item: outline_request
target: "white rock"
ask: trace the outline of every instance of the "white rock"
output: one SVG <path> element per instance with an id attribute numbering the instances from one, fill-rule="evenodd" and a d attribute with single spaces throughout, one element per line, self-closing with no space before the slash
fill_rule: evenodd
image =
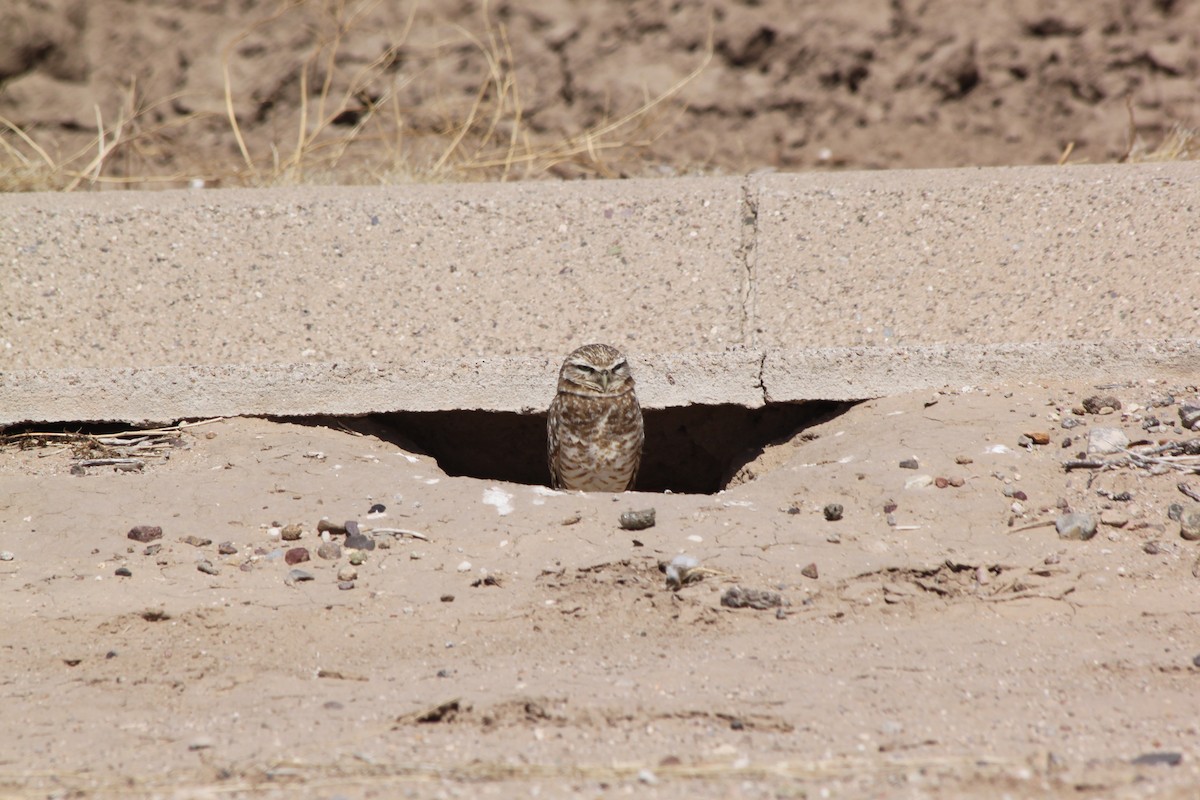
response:
<path id="1" fill-rule="evenodd" d="M 1129 440 L 1126 434 L 1119 428 L 1102 428 L 1092 428 L 1089 434 L 1087 453 L 1092 454 L 1110 454 L 1120 452 L 1129 445 Z"/>

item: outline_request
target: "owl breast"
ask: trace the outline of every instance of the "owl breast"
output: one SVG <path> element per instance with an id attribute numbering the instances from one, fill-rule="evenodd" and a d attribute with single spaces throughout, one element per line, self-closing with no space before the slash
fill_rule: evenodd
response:
<path id="1" fill-rule="evenodd" d="M 551 405 L 548 423 L 548 445 L 552 484 L 556 488 L 589 491 L 622 492 L 632 487 L 636 479 L 644 438 L 642 414 L 635 395 L 631 391 L 621 395 L 593 397 L 566 393 L 559 393 Z"/>

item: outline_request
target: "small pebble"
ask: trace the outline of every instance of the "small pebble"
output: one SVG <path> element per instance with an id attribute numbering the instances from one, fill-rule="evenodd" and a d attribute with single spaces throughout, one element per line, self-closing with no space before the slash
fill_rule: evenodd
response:
<path id="1" fill-rule="evenodd" d="M 934 479 L 934 484 L 937 488 L 942 489 L 946 488 L 950 485 L 948 479 L 942 476 L 939 476 Z"/>
<path id="2" fill-rule="evenodd" d="M 456 570 L 461 573 L 467 572 L 471 570 L 472 566 L 471 562 L 467 561 L 463 561 L 457 566 Z"/>
<path id="3" fill-rule="evenodd" d="M 357 566 L 363 564 L 367 559 L 367 555 L 366 551 L 360 550 L 354 550 L 349 557 L 349 562 L 353 565 Z"/>
<path id="4" fill-rule="evenodd" d="M 5 562 L 14 560 L 15 556 L 11 551 L 4 550 L 6 551 L 0 551 L 0 561 L 5 561 Z"/>
<path id="5" fill-rule="evenodd" d="M 210 539 L 193 535 L 187 535 L 180 540 L 184 543 L 196 547 L 206 547 L 212 544 L 212 540 Z"/>
<path id="6" fill-rule="evenodd" d="M 455 601 L 455 595 L 447 593 L 440 596 L 440 601 L 444 603 L 450 603 Z"/>
<path id="7" fill-rule="evenodd" d="M 642 530 L 654 527 L 656 514 L 654 508 L 648 509 L 627 511 L 620 514 L 618 522 L 620 527 L 625 530 Z"/>
<path id="8" fill-rule="evenodd" d="M 284 556 L 285 562 L 289 565 L 293 565 L 309 561 L 311 557 L 309 551 L 304 547 L 296 547 L 287 550 Z"/>
<path id="9" fill-rule="evenodd" d="M 955 457 L 955 463 L 959 465 L 967 465 L 973 463 L 973 459 L 967 456 L 960 455 Z"/>
<path id="10" fill-rule="evenodd" d="M 341 568 L 338 572 L 337 576 L 339 581 L 353 581 L 357 579 L 358 575 L 356 568 L 348 565 Z"/>
<path id="11" fill-rule="evenodd" d="M 1194 505 L 1183 510 L 1180 516 L 1180 534 L 1183 539 L 1190 541 L 1195 541 L 1200 540 L 1200 505 Z"/>
<path id="12" fill-rule="evenodd" d="M 365 534 L 355 531 L 353 533 L 349 532 L 349 523 L 347 523 L 348 528 L 348 532 L 344 542 L 345 548 L 353 550 L 364 550 L 366 551 L 375 550 L 376 544 L 373 539 Z"/>
<path id="13" fill-rule="evenodd" d="M 1110 409 L 1107 413 L 1111 414 L 1114 410 L 1118 410 L 1122 408 L 1122 404 L 1120 400 L 1114 396 L 1110 395 L 1094 395 L 1082 400 L 1082 406 L 1086 412 L 1092 414 L 1099 414 L 1104 413 L 1105 408 Z"/>
<path id="14" fill-rule="evenodd" d="M 919 462 L 915 457 L 906 459 L 899 461 L 899 468 L 906 469 L 914 470 L 919 469 Z"/>
<path id="15" fill-rule="evenodd" d="M 128 538 L 139 542 L 146 543 L 161 538 L 163 534 L 161 526 L 139 525 L 132 528 L 127 534 Z"/>
<path id="16" fill-rule="evenodd" d="M 132 577 L 132 572 L 126 567 L 120 567 L 115 570 L 115 575 L 122 577 Z"/>
<path id="17" fill-rule="evenodd" d="M 327 532 L 333 535 L 345 535 L 347 531 L 344 526 L 333 523 L 327 519 L 320 519 L 317 524 L 317 528 L 318 532 L 323 533 Z"/>
<path id="18" fill-rule="evenodd" d="M 383 504 L 377 503 L 371 506 L 368 512 L 370 514 L 382 514 L 386 511 L 386 507 Z"/>
<path id="19" fill-rule="evenodd" d="M 925 488 L 932 485 L 934 481 L 933 476 L 926 474 L 922 474 L 909 479 L 905 483 L 905 490 Z"/>
<path id="20" fill-rule="evenodd" d="M 1035 432 L 1028 432 L 1024 434 L 1033 444 L 1040 445 L 1047 445 L 1050 441 L 1050 436 L 1049 432 L 1037 431 Z"/>
<path id="21" fill-rule="evenodd" d="M 1095 536 L 1097 525 L 1095 518 L 1090 514 L 1079 512 L 1073 512 L 1060 515 L 1056 521 L 1055 527 L 1060 538 L 1074 540 L 1087 540 Z"/>
<path id="22" fill-rule="evenodd" d="M 337 542 L 323 542 L 318 548 L 317 553 L 320 558 L 328 560 L 336 560 L 342 556 L 342 548 Z"/>
<path id="23" fill-rule="evenodd" d="M 1129 517 L 1125 514 L 1115 509 L 1106 509 L 1101 512 L 1100 519 L 1100 523 L 1107 526 L 1115 528 L 1124 528 L 1129 522 Z"/>
<path id="24" fill-rule="evenodd" d="M 1168 507 L 1168 518 L 1173 521 L 1179 521 L 1181 517 L 1183 510 L 1182 504 L 1176 503 L 1171 503 Z"/>
<path id="25" fill-rule="evenodd" d="M 801 569 L 801 574 L 805 577 L 815 580 L 819 578 L 817 565 L 813 562 Z"/>
<path id="26" fill-rule="evenodd" d="M 237 548 L 232 542 L 223 542 L 218 545 L 218 553 L 222 555 L 232 555 L 237 553 Z"/>
<path id="27" fill-rule="evenodd" d="M 198 571 L 211 575 L 219 575 L 219 569 L 213 565 L 211 561 L 206 559 L 198 562 L 197 567 Z"/>
<path id="28" fill-rule="evenodd" d="M 1172 767 L 1177 766 L 1182 763 L 1183 757 L 1182 753 L 1178 752 L 1149 752 L 1138 756 L 1132 760 L 1133 765 L 1154 766 L 1168 766 Z"/>
<path id="29" fill-rule="evenodd" d="M 303 526 L 297 523 L 293 523 L 282 528 L 280 534 L 283 541 L 295 541 L 301 539 L 303 532 Z"/>
<path id="30" fill-rule="evenodd" d="M 338 582 L 337 586 L 339 590 L 345 591 L 347 590 L 351 590 L 355 588 L 355 582 L 352 580 L 344 580 Z"/>
<path id="31" fill-rule="evenodd" d="M 1094 428 L 1089 432 L 1087 454 L 1110 454 L 1119 452 L 1128 446 L 1130 442 L 1127 435 L 1120 428 Z"/>
<path id="32" fill-rule="evenodd" d="M 1179 414 L 1182 424 L 1185 429 L 1192 430 L 1200 429 L 1200 405 L 1197 405 L 1188 403 L 1183 405 L 1179 409 Z"/>
<path id="33" fill-rule="evenodd" d="M 830 503 L 824 506 L 823 511 L 824 518 L 828 521 L 837 521 L 843 519 L 844 510 L 842 505 L 837 503 Z"/>
<path id="34" fill-rule="evenodd" d="M 1063 429 L 1071 429 L 1084 424 L 1082 421 L 1073 417 L 1070 417 L 1063 419 L 1060 425 Z"/>
<path id="35" fill-rule="evenodd" d="M 953 476 L 948 478 L 948 482 L 951 487 L 962 487 L 965 483 L 965 479 L 960 476 Z"/>
<path id="36" fill-rule="evenodd" d="M 1029 448 L 1033 446 L 1034 440 L 1027 435 L 1023 434 L 1017 437 L 1016 445 L 1023 448 Z"/>
<path id="37" fill-rule="evenodd" d="M 286 581 L 293 582 L 301 582 L 314 580 L 314 576 L 310 573 L 299 568 L 290 570 Z"/>

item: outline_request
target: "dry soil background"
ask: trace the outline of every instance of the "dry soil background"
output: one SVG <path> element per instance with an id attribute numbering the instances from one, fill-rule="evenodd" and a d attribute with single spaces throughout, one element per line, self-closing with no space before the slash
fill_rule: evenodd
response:
<path id="1" fill-rule="evenodd" d="M 1200 119 L 1200 5 L 1172 0 L 1016 0 L 847 0 L 837 3 L 632 0 L 628 2 L 393 2 L 205 0 L 8 0 L 0 10 L 0 114 L 40 143 L 50 161 L 71 166 L 57 186 L 83 175 L 249 183 L 307 180 L 355 182 L 538 175 L 644 175 L 814 168 L 942 167 L 1056 163 L 1061 157 L 1106 163 L 1162 146 L 1176 125 L 1195 127 Z M 37 167 L 44 159 L 10 130 L 4 139 Z"/>

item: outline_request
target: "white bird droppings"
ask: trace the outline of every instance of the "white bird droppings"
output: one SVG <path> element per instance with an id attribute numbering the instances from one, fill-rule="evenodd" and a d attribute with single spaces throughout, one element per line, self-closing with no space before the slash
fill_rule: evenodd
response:
<path id="1" fill-rule="evenodd" d="M 499 515 L 504 516 L 510 514 L 513 510 L 512 499 L 513 495 L 497 487 L 490 487 L 484 491 L 482 501 L 486 505 L 490 505 L 495 506 Z"/>

